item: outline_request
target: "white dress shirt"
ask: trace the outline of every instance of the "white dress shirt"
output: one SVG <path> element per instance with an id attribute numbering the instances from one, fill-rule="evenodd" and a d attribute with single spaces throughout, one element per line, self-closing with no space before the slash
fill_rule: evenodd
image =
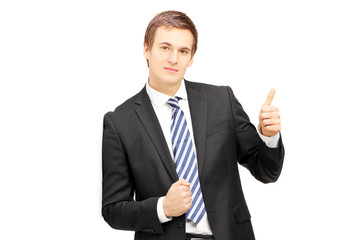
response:
<path id="1" fill-rule="evenodd" d="M 171 155 L 174 161 L 172 147 L 170 130 L 171 128 L 172 109 L 167 103 L 167 102 L 171 96 L 161 93 L 154 89 L 147 83 L 146 86 L 147 95 L 148 94 L 155 112 L 160 124 Z M 189 105 L 184 80 L 183 80 L 178 90 L 174 96 L 180 97 L 179 104 L 180 108 L 184 113 L 187 123 L 192 139 L 194 139 L 192 124 Z M 209 223 L 208 218 L 206 213 L 197 225 L 195 223 L 187 219 L 186 222 L 186 232 L 199 234 L 212 235 L 212 232 Z M 171 218 L 167 218 L 164 213 L 163 206 L 163 198 L 165 197 L 160 197 L 157 204 L 157 210 L 159 221 L 162 223 L 173 220 Z M 265 142 L 267 146 L 274 148 L 277 147 L 279 139 L 279 133 L 272 137 L 265 137 L 259 133 L 261 139 Z M 195 153 L 196 156 L 196 149 L 194 145 Z"/>

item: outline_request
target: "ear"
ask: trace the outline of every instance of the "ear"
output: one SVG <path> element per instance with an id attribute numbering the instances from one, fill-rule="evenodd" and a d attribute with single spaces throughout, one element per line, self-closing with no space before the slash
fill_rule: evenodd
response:
<path id="1" fill-rule="evenodd" d="M 193 63 L 194 59 L 194 54 L 191 58 L 190 62 L 189 62 L 187 67 L 191 67 Z"/>
<path id="2" fill-rule="evenodd" d="M 149 56 L 149 49 L 146 43 L 144 41 L 144 46 L 143 53 L 146 59 L 148 60 Z"/>

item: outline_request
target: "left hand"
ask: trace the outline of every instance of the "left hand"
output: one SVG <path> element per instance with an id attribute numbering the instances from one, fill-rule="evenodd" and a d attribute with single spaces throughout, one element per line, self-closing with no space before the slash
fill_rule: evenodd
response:
<path id="1" fill-rule="evenodd" d="M 275 93 L 275 89 L 271 89 L 261 109 L 259 116 L 259 123 L 258 128 L 260 133 L 265 136 L 270 137 L 275 135 L 280 131 L 281 127 L 280 116 L 278 107 L 272 106 L 271 107 L 271 103 L 274 97 Z"/>

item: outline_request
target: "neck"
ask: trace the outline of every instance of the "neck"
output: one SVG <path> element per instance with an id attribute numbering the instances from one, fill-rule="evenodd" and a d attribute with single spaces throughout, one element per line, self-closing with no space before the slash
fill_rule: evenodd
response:
<path id="1" fill-rule="evenodd" d="M 173 97 L 178 90 L 181 84 L 181 82 L 182 80 L 175 84 L 157 84 L 151 81 L 149 77 L 149 83 L 150 87 L 151 87 L 157 91 L 167 95 L 171 97 Z"/>

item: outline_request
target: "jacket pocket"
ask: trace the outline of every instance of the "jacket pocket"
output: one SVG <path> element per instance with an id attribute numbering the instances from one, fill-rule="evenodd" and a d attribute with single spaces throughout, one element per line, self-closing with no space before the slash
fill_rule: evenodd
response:
<path id="1" fill-rule="evenodd" d="M 251 216 L 248 209 L 246 205 L 240 205 L 234 208 L 233 209 L 233 210 L 235 217 L 236 222 L 239 224 L 249 220 L 251 217 Z"/>
<path id="2" fill-rule="evenodd" d="M 229 127 L 229 122 L 231 121 L 227 120 L 224 120 L 226 121 L 223 121 L 219 123 L 212 125 L 207 128 L 207 137 L 211 137 L 210 136 L 215 134 L 216 133 L 221 131 Z"/>

